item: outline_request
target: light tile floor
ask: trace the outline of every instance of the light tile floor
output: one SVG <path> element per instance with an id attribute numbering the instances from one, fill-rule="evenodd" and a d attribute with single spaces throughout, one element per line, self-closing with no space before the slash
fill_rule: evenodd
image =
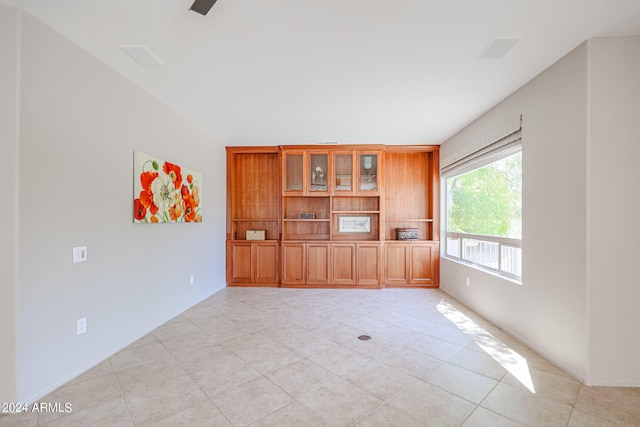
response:
<path id="1" fill-rule="evenodd" d="M 254 288 L 225 288 L 49 395 L 42 402 L 71 402 L 73 410 L 68 414 L 44 412 L 1 416 L 0 426 L 376 426 L 572 426 L 640 426 L 640 388 L 587 387 L 443 292 L 421 289 L 343 290 Z M 372 337 L 366 342 L 357 338 L 364 334 Z"/>

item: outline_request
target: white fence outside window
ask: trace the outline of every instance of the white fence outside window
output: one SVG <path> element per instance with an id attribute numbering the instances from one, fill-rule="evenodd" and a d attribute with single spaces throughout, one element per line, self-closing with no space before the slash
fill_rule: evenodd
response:
<path id="1" fill-rule="evenodd" d="M 515 239 L 459 233 L 454 233 L 446 232 L 445 252 L 447 256 L 462 261 L 481 266 L 494 271 L 500 274 L 520 280 L 522 275 L 522 252 L 520 240 Z"/>

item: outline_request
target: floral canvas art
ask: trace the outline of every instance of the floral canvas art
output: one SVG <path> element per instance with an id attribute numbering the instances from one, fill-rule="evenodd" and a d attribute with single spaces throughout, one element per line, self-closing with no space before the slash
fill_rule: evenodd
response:
<path id="1" fill-rule="evenodd" d="M 201 197 L 202 174 L 187 169 L 175 164 L 162 160 L 141 152 L 134 152 L 134 223 L 201 222 L 202 222 Z"/>

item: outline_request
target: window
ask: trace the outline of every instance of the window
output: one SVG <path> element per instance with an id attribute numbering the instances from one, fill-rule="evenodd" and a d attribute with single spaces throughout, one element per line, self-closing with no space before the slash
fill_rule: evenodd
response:
<path id="1" fill-rule="evenodd" d="M 443 169 L 446 214 L 444 255 L 520 281 L 522 274 L 522 152 L 518 133 L 517 138 L 511 137 L 509 144 L 498 144 L 499 149 L 491 150 L 486 147 L 480 155 L 472 157 L 472 161 L 463 162 L 447 170 Z"/>

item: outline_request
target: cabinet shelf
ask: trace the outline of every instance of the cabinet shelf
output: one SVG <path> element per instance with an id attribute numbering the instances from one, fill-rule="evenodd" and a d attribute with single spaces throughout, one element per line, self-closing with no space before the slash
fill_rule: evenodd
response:
<path id="1" fill-rule="evenodd" d="M 414 218 L 402 219 L 392 219 L 386 218 L 386 222 L 433 222 L 433 219 L 429 218 L 418 219 Z"/>
<path id="2" fill-rule="evenodd" d="M 403 240 L 399 240 L 396 238 L 392 238 L 394 239 L 385 239 L 385 242 L 402 243 L 421 242 L 425 243 L 428 242 L 436 242 L 433 240 L 427 239 L 423 239 Z"/>
<path id="3" fill-rule="evenodd" d="M 265 218 L 267 219 L 259 218 L 254 219 L 248 218 L 234 218 L 233 221 L 238 222 L 277 222 L 280 220 L 277 218 Z"/>
<path id="4" fill-rule="evenodd" d="M 330 220 L 331 219 L 325 218 L 308 219 L 292 218 L 284 218 L 283 221 L 288 222 L 329 222 Z"/>
<path id="5" fill-rule="evenodd" d="M 329 241 L 329 234 L 313 234 L 309 233 L 301 234 L 292 234 L 290 233 L 285 241 L 287 242 L 298 241 Z"/>
<path id="6" fill-rule="evenodd" d="M 339 210 L 341 211 L 336 210 L 331 212 L 334 214 L 378 214 L 381 212 L 378 210 Z"/>
<path id="7" fill-rule="evenodd" d="M 241 242 L 260 243 L 275 243 L 279 241 L 274 239 L 259 240 L 255 240 L 237 239 L 233 239 L 229 241 L 232 242 Z"/>

